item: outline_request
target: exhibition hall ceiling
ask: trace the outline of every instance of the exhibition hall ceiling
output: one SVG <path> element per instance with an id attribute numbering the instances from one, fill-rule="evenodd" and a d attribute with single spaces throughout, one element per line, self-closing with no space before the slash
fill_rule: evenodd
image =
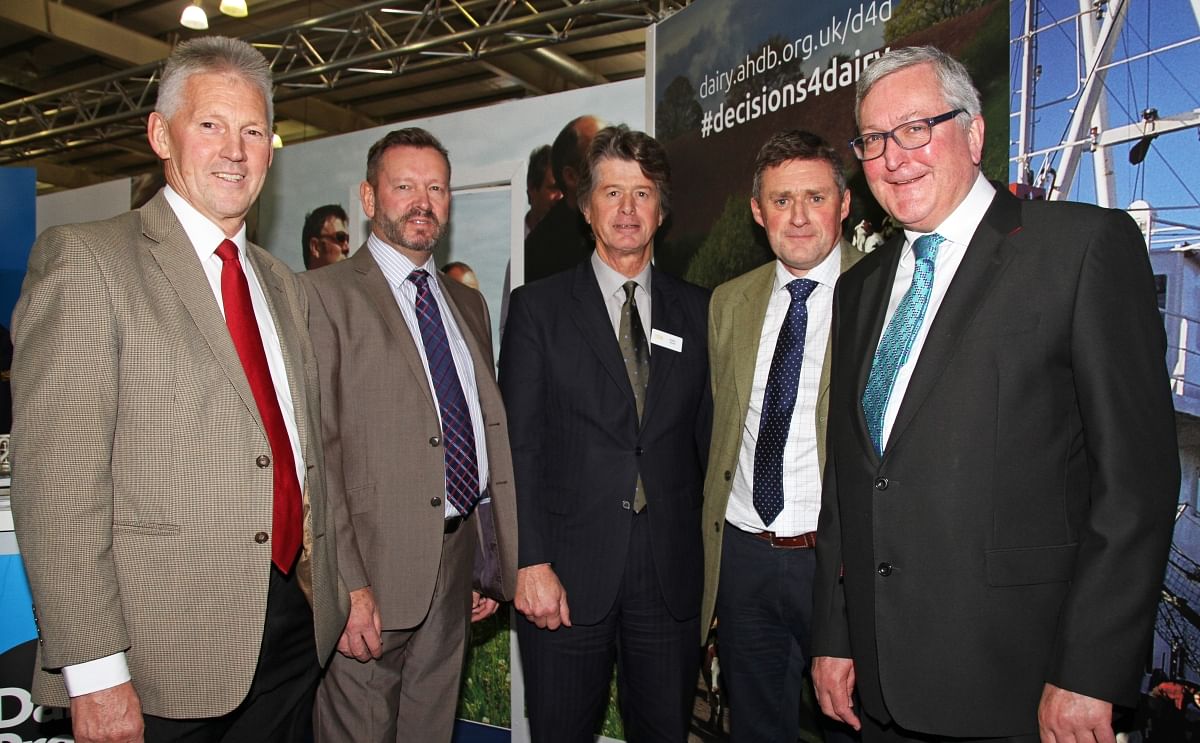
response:
<path id="1" fill-rule="evenodd" d="M 144 137 L 145 113 L 152 108 L 161 61 L 177 41 L 208 34 L 235 36 L 254 43 L 270 60 L 276 79 L 276 131 L 286 144 L 425 116 L 643 76 L 645 69 L 645 28 L 687 5 L 690 0 L 347 0 L 249 0 L 247 17 L 233 18 L 218 11 L 221 0 L 16 0 L 0 3 L 0 166 L 37 167 L 40 191 L 80 186 L 155 171 L 158 164 Z M 208 17 L 208 30 L 191 30 L 180 25 L 181 12 L 190 4 L 200 5 Z"/>

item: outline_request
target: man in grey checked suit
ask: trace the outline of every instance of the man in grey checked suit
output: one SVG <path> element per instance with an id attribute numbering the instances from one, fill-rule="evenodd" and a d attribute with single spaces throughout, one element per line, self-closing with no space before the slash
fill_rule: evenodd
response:
<path id="1" fill-rule="evenodd" d="M 298 741 L 308 734 L 319 663 L 329 657 L 346 618 L 347 598 L 337 579 L 333 527 L 327 528 L 315 358 L 305 328 L 306 300 L 288 267 L 246 240 L 244 217 L 258 196 L 271 160 L 271 77 L 265 58 L 244 42 L 211 36 L 179 44 L 166 64 L 148 129 L 150 144 L 163 163 L 168 186 L 140 209 L 107 220 L 46 230 L 35 245 L 15 315 L 13 511 L 39 622 L 40 645 L 33 697 L 41 704 L 71 707 L 76 743 L 160 741 Z"/>

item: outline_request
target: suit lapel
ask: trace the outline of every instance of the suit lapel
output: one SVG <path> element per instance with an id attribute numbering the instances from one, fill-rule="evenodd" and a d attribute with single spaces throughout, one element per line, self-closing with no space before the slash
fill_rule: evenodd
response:
<path id="1" fill-rule="evenodd" d="M 254 251 L 248 248 L 247 255 L 265 295 L 279 341 L 289 385 L 289 390 L 302 452 L 308 462 L 307 413 L 305 387 L 305 376 L 300 355 L 301 346 L 296 322 L 285 314 L 291 310 L 285 287 L 288 276 L 281 274 L 277 266 L 265 264 Z"/>
<path id="2" fill-rule="evenodd" d="M 148 248 L 200 332 L 227 378 L 260 428 L 264 430 L 259 411 L 221 311 L 217 303 L 207 276 L 187 235 L 160 190 L 140 211 L 144 235 L 148 240 Z"/>
<path id="3" fill-rule="evenodd" d="M 979 308 L 983 305 L 995 279 L 999 275 L 1008 256 L 1003 250 L 1007 236 L 1020 229 L 1020 202 L 999 188 L 992 203 L 976 231 L 954 276 L 929 330 L 889 436 L 889 450 L 898 441 L 953 356 L 965 328 L 969 326 Z"/>
<path id="4" fill-rule="evenodd" d="M 845 284 L 837 305 L 851 316 L 852 321 L 839 336 L 839 343 L 846 347 L 845 351 L 839 350 L 839 358 L 857 359 L 859 364 L 855 368 L 854 393 L 855 427 L 863 452 L 873 460 L 878 460 L 878 455 L 871 440 L 861 402 L 877 347 L 882 333 L 884 320 L 905 236 L 901 232 L 886 242 L 875 254 L 878 259 L 859 285 Z M 846 325 L 840 318 L 839 324 Z M 859 289 L 858 295 L 853 291 Z"/>
<path id="5" fill-rule="evenodd" d="M 431 410 L 437 413 L 437 407 L 431 391 L 423 362 L 414 337 L 401 313 L 395 296 L 386 278 L 368 249 L 364 246 L 347 260 L 352 261 L 364 291 L 376 308 L 391 333 L 394 346 L 404 359 L 419 389 L 423 391 L 424 396 Z"/>
<path id="6" fill-rule="evenodd" d="M 761 336 L 766 312 L 773 289 L 776 272 L 774 260 L 759 270 L 761 274 L 745 287 L 740 301 L 733 307 L 730 331 L 733 335 L 730 343 L 733 356 L 733 374 L 736 397 L 743 422 L 748 411 Z"/>
<path id="7" fill-rule="evenodd" d="M 622 389 L 630 406 L 636 406 L 635 400 L 612 324 L 606 310 L 604 301 L 590 261 L 585 261 L 573 269 L 572 293 L 577 309 L 571 315 L 585 341 L 616 385 Z M 652 353 L 652 363 L 651 382 L 654 378 Z"/>
<path id="8" fill-rule="evenodd" d="M 447 279 L 439 272 L 436 277 L 455 321 L 470 353 L 474 368 L 477 388 L 482 389 L 483 379 L 490 379 L 494 377 L 494 370 L 490 352 L 491 346 L 490 341 L 484 346 L 484 338 L 490 339 L 491 328 L 487 326 L 483 318 L 473 314 L 470 318 L 461 310 L 458 295 L 471 290 Z"/>
<path id="9" fill-rule="evenodd" d="M 651 272 L 651 291 L 652 299 L 650 327 L 684 339 L 685 344 L 696 340 L 686 338 L 677 294 L 673 291 L 672 280 L 652 265 Z M 647 387 L 645 407 L 642 416 L 642 422 L 649 420 L 658 400 L 663 397 L 672 377 L 672 368 L 680 353 L 661 346 L 650 351 L 650 375 Z"/>
<path id="10" fill-rule="evenodd" d="M 823 358 L 822 368 L 819 384 L 816 410 L 817 432 L 816 445 L 820 471 L 824 471 L 826 447 L 826 438 L 832 363 L 832 339 L 833 333 L 831 327 Z M 839 244 L 840 261 L 839 274 L 844 273 L 862 258 L 863 254 L 855 249 L 843 239 Z"/>

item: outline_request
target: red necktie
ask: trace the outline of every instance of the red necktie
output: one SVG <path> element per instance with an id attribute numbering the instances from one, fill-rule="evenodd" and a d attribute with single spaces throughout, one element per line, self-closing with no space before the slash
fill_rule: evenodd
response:
<path id="1" fill-rule="evenodd" d="M 302 535 L 301 497 L 292 448 L 271 377 L 246 278 L 241 266 L 236 245 L 228 239 L 222 242 L 216 252 L 223 262 L 221 284 L 226 322 L 264 424 L 274 464 L 273 477 L 273 532 L 272 561 L 285 574 L 290 571 L 300 547 Z"/>

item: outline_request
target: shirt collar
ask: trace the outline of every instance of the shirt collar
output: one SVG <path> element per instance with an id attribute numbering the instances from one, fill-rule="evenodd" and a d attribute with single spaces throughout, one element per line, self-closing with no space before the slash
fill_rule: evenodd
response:
<path id="1" fill-rule="evenodd" d="M 593 251 L 591 258 L 591 263 L 602 293 L 606 297 L 620 293 L 622 300 L 624 296 L 623 285 L 631 279 L 616 271 L 601 260 L 597 252 Z M 651 265 L 649 261 L 641 272 L 632 279 L 648 294 L 650 293 Z"/>
<path id="2" fill-rule="evenodd" d="M 832 289 L 840 276 L 841 256 L 841 240 L 839 239 L 829 254 L 820 262 L 808 271 L 803 278 L 811 279 L 818 284 Z M 783 263 L 777 259 L 775 263 L 776 270 L 775 275 L 774 291 L 786 291 L 785 287 L 793 280 L 802 277 L 797 277 L 789 271 Z"/>
<path id="3" fill-rule="evenodd" d="M 402 286 L 412 272 L 419 268 L 424 269 L 432 277 L 436 277 L 437 273 L 431 252 L 423 264 L 419 265 L 415 264 L 406 256 L 383 241 L 373 231 L 368 234 L 367 247 L 389 284 L 394 288 Z"/>
<path id="4" fill-rule="evenodd" d="M 211 257 L 224 239 L 232 240 L 237 247 L 240 261 L 245 265 L 246 227 L 244 221 L 237 233 L 232 238 L 227 238 L 222 230 L 168 185 L 164 189 L 164 196 L 183 228 L 202 263 Z"/>
<path id="5" fill-rule="evenodd" d="M 979 173 L 968 194 L 945 220 L 933 231 L 950 241 L 965 247 L 969 244 L 974 234 L 995 196 L 995 189 L 983 174 Z M 910 253 L 912 244 L 925 233 L 904 230 L 907 240 L 904 253 Z"/>

